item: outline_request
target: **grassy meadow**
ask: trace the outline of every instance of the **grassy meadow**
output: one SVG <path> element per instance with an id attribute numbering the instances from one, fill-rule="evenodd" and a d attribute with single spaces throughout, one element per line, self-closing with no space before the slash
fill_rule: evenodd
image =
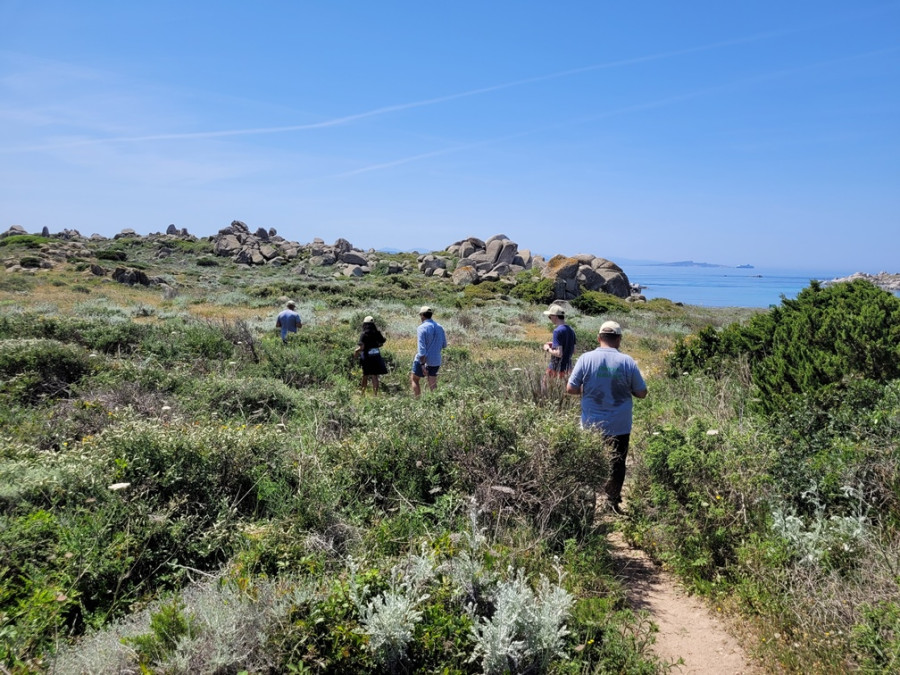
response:
<path id="1" fill-rule="evenodd" d="M 609 466 L 597 437 L 578 429 L 578 398 L 539 386 L 549 325 L 540 281 L 525 272 L 518 286 L 482 284 L 465 288 L 414 273 L 336 279 L 326 267 L 297 275 L 291 265 L 250 269 L 213 256 L 209 241 L 178 241 L 165 259 L 149 239 L 88 242 L 88 252 L 46 269 L 0 270 L 0 663 L 7 672 L 162 673 L 658 673 L 670 668 L 651 653 L 654 627 L 647 616 L 629 609 L 608 552 L 606 533 L 617 527 L 741 628 L 749 653 L 770 672 L 881 672 L 900 664 L 898 455 L 900 300 L 863 282 L 839 291 L 816 288 L 770 312 L 680 306 L 661 299 L 640 305 L 589 295 L 570 319 L 578 337 L 578 353 L 593 348 L 600 323 L 613 318 L 626 329 L 622 350 L 638 359 L 651 393 L 636 404 L 625 518 L 613 519 L 594 507 Z M 431 304 L 449 339 L 437 390 L 414 400 L 408 389 L 418 306 Z M 363 317 L 371 314 L 387 338 L 381 396 L 362 395 L 353 352 Z M 126 286 L 90 273 L 90 264 L 130 266 L 166 280 L 166 286 Z M 0 259 L 20 260 L 54 248 L 54 240 L 9 236 L 0 241 Z M 283 346 L 273 324 L 286 299 L 295 299 L 305 327 Z"/>

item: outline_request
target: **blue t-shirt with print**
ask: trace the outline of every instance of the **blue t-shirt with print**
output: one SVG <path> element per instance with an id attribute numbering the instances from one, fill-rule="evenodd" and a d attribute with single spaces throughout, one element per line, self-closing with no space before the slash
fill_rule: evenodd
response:
<path id="1" fill-rule="evenodd" d="M 568 382 L 569 386 L 582 387 L 582 427 L 597 428 L 610 437 L 632 433 L 633 394 L 647 390 L 646 384 L 634 359 L 612 347 L 599 347 L 582 355 L 576 363 Z"/>
<path id="2" fill-rule="evenodd" d="M 289 309 L 285 309 L 277 316 L 276 325 L 280 327 L 282 340 L 286 339 L 287 333 L 296 333 L 302 322 L 300 315 L 295 311 Z"/>

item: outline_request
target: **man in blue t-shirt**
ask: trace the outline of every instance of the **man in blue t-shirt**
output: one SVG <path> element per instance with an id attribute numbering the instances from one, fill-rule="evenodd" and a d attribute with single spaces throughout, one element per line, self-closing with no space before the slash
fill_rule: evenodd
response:
<path id="1" fill-rule="evenodd" d="M 281 340 L 286 344 L 288 333 L 296 333 L 302 326 L 302 321 L 300 315 L 295 310 L 295 304 L 292 300 L 286 303 L 286 309 L 279 313 L 276 320 L 276 329 L 280 329 Z"/>
<path id="2" fill-rule="evenodd" d="M 604 441 L 610 448 L 612 457 L 611 476 L 604 488 L 613 511 L 620 512 L 621 493 L 626 471 L 625 465 L 632 426 L 633 397 L 644 399 L 648 392 L 646 384 L 635 361 L 629 356 L 619 352 L 622 336 L 622 330 L 619 324 L 613 321 L 607 321 L 602 324 L 598 337 L 599 347 L 583 355 L 578 359 L 567 384 L 567 393 L 581 396 L 582 413 L 581 420 L 582 428 L 599 430 L 603 435 Z"/>
<path id="3" fill-rule="evenodd" d="M 419 311 L 420 324 L 417 330 L 417 352 L 412 364 L 411 385 L 412 391 L 415 397 L 419 397 L 421 392 L 420 379 L 426 376 L 429 389 L 436 390 L 438 372 L 442 362 L 442 351 L 447 345 L 446 335 L 442 326 L 432 319 L 433 311 L 430 306 L 422 306 Z"/>
<path id="4" fill-rule="evenodd" d="M 560 379 L 565 380 L 569 377 L 572 367 L 572 358 L 576 343 L 576 336 L 574 330 L 565 323 L 565 311 L 559 304 L 552 304 L 543 314 L 548 317 L 554 326 L 551 340 L 543 345 L 543 350 L 550 355 L 550 360 L 543 379 L 545 385 L 551 379 Z"/>

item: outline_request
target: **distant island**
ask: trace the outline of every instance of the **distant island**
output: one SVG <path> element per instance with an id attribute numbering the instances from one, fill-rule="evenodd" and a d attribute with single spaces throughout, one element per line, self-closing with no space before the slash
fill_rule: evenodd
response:
<path id="1" fill-rule="evenodd" d="M 686 267 L 717 268 L 728 268 L 732 266 L 702 262 L 697 262 L 690 260 L 682 261 L 663 263 L 654 263 L 650 266 Z M 755 266 L 748 264 L 736 266 L 737 269 L 753 269 Z"/>

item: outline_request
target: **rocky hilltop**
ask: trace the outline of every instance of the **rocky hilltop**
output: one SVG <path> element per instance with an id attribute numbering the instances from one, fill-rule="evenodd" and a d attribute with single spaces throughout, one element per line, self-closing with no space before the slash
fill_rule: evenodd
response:
<path id="1" fill-rule="evenodd" d="M 172 224 L 163 232 L 152 233 L 144 237 L 126 227 L 111 240 L 138 239 L 158 246 L 157 258 L 170 256 L 176 241 L 209 241 L 213 255 L 243 266 L 279 266 L 292 264 L 297 275 L 307 274 L 314 268 L 330 268 L 334 276 L 361 277 L 377 269 L 384 274 L 420 273 L 426 276 L 444 279 L 458 286 L 491 282 L 515 286 L 517 274 L 528 271 L 550 282 L 558 299 L 571 300 L 586 291 L 599 291 L 634 301 L 643 301 L 638 288 L 632 285 L 622 268 L 610 260 L 590 254 L 556 255 L 548 260 L 532 254 L 501 233 L 484 240 L 472 236 L 452 243 L 443 250 L 417 256 L 415 264 L 401 256 L 395 256 L 370 249 L 364 252 L 342 238 L 329 245 L 317 238 L 305 244 L 287 240 L 272 229 L 258 228 L 254 230 L 242 222 L 236 220 L 212 236 L 199 238 Z M 49 241 L 30 248 L 27 257 L 9 255 L 1 261 L 9 271 L 31 271 L 50 268 L 69 259 L 98 257 L 92 251 L 109 238 L 96 234 L 84 238 L 77 230 L 66 229 L 53 234 L 45 227 L 39 236 Z M 154 284 L 163 282 L 120 264 L 111 273 L 97 261 L 90 268 L 92 273 L 101 276 L 110 273 L 113 279 L 126 283 Z M 29 234 L 23 227 L 11 226 L 0 238 Z"/>
<path id="2" fill-rule="evenodd" d="M 855 273 L 849 276 L 835 279 L 824 282 L 827 285 L 844 282 L 850 282 L 859 279 L 865 280 L 885 290 L 893 292 L 900 292 L 900 274 L 893 274 L 882 271 L 877 274 L 873 275 L 865 273 Z"/>

